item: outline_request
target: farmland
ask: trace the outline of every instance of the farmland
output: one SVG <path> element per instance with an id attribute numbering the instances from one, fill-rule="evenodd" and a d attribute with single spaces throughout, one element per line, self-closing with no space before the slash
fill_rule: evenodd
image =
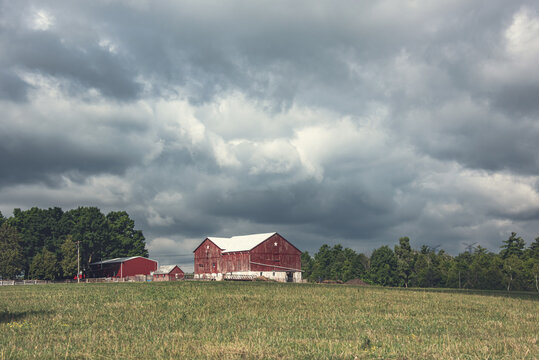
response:
<path id="1" fill-rule="evenodd" d="M 492 359 L 536 358 L 539 353 L 539 297 L 534 294 L 507 294 L 503 292 L 471 292 L 414 290 L 334 285 L 204 282 L 173 282 L 169 283 L 63 284 L 33 286 L 0 286 L 0 359 L 55 358 L 79 359 L 212 358 L 257 358 L 272 359 L 331 358 L 462 359 Z"/>

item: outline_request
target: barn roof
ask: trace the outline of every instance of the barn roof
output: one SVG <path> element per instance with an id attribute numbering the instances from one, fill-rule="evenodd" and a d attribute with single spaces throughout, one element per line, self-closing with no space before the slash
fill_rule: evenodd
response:
<path id="1" fill-rule="evenodd" d="M 178 265 L 168 265 L 164 266 L 158 267 L 160 268 L 153 273 L 155 274 L 168 274 L 176 267 L 180 268 L 179 267 Z"/>
<path id="2" fill-rule="evenodd" d="M 208 237 L 208 239 L 221 249 L 223 250 L 223 253 L 229 252 L 242 251 L 247 251 L 252 249 L 272 236 L 276 234 L 276 231 L 271 233 L 254 234 L 248 235 L 238 236 L 234 236 L 230 238 L 214 237 Z"/>
<path id="3" fill-rule="evenodd" d="M 142 258 L 142 256 L 134 256 L 132 257 L 124 257 L 109 259 L 101 261 L 91 263 L 90 265 L 109 264 L 116 263 L 120 263 L 133 259 L 138 258 Z M 155 261 L 155 260 L 145 258 L 148 260 Z"/>

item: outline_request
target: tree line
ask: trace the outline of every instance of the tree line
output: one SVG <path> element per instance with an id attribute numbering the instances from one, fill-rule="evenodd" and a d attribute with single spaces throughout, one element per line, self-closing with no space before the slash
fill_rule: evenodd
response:
<path id="1" fill-rule="evenodd" d="M 96 207 L 82 207 L 64 212 L 60 207 L 45 209 L 35 207 L 27 210 L 14 209 L 13 216 L 6 218 L 0 213 L 0 276 L 4 279 L 22 276 L 28 279 L 42 279 L 51 280 L 74 277 L 77 272 L 77 244 L 79 245 L 81 270 L 88 269 L 90 263 L 104 259 L 128 256 L 149 256 L 142 231 L 136 230 L 134 222 L 125 211 L 112 211 L 105 215 Z"/>
<path id="2" fill-rule="evenodd" d="M 411 248 L 409 237 L 402 237 L 392 250 L 387 244 L 374 250 L 370 257 L 339 245 L 332 246 L 323 245 L 313 257 L 306 251 L 301 257 L 303 277 L 311 281 L 346 281 L 358 278 L 368 283 L 386 286 L 456 288 L 495 290 L 506 290 L 539 291 L 538 277 L 539 273 L 539 236 L 527 249 L 523 239 L 513 232 L 509 238 L 503 242 L 498 253 L 493 253 L 480 246 L 468 250 L 453 257 L 442 250 L 438 251 L 434 248 L 425 245 L 418 249 Z"/>

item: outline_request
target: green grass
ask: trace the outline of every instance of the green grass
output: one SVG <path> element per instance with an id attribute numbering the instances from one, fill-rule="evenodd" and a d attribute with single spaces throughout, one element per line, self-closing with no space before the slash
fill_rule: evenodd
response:
<path id="1" fill-rule="evenodd" d="M 74 284 L 0 287 L 0 359 L 56 358 L 81 359 L 170 359 L 208 359 L 258 358 L 262 359 L 379 358 L 410 359 L 537 359 L 539 352 L 537 338 L 539 334 L 539 297 L 533 294 L 508 295 L 501 292 L 451 292 L 326 285 L 262 283 L 195 282 L 161 283 Z"/>

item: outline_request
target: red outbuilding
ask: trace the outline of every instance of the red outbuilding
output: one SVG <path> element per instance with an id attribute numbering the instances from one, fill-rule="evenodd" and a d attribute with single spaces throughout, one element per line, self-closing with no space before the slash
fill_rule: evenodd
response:
<path id="1" fill-rule="evenodd" d="M 230 238 L 212 237 L 206 238 L 194 251 L 195 278 L 201 279 L 206 278 L 219 280 L 236 279 L 246 279 L 261 276 L 283 282 L 301 282 L 301 251 L 280 235 L 275 232 L 270 233 L 235 236 Z"/>
<path id="2" fill-rule="evenodd" d="M 153 281 L 167 281 L 180 280 L 184 278 L 184 273 L 178 265 L 168 265 L 164 266 L 161 266 L 158 270 L 153 273 Z"/>
<path id="3" fill-rule="evenodd" d="M 157 261 L 139 256 L 132 257 L 125 257 L 112 259 L 91 263 L 90 266 L 89 276 L 96 278 L 108 277 L 123 278 L 130 276 L 143 275 L 149 275 L 157 270 L 158 265 Z"/>

